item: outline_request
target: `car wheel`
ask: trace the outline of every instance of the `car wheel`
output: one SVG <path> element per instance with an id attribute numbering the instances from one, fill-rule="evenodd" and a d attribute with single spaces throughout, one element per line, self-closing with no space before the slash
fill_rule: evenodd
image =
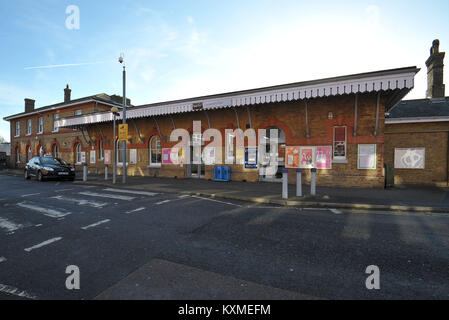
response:
<path id="1" fill-rule="evenodd" d="M 30 177 L 27 170 L 25 170 L 24 173 L 24 177 L 26 180 L 30 179 Z"/>
<path id="2" fill-rule="evenodd" d="M 43 176 L 41 171 L 39 171 L 37 176 L 37 180 L 41 182 L 43 181 Z"/>

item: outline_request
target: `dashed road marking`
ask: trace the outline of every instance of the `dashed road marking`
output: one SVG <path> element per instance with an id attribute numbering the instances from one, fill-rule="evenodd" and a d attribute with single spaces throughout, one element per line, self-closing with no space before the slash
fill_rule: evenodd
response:
<path id="1" fill-rule="evenodd" d="M 222 201 L 209 198 L 208 198 L 197 196 L 192 195 L 193 199 L 194 198 L 205 200 L 211 201 L 224 204 L 240 207 L 242 207 L 242 205 L 236 204 L 229 202 Z"/>
<path id="2" fill-rule="evenodd" d="M 109 203 L 91 201 L 84 199 L 78 199 L 67 197 L 59 196 L 55 196 L 50 198 L 55 199 L 70 202 L 75 203 L 79 205 L 86 205 L 97 208 L 101 208 L 107 205 Z"/>
<path id="3" fill-rule="evenodd" d="M 342 211 L 337 209 L 330 208 L 329 210 L 333 213 L 336 214 L 342 214 Z"/>
<path id="4" fill-rule="evenodd" d="M 155 203 L 157 205 L 161 205 L 169 202 L 172 200 L 165 200 Z"/>
<path id="5" fill-rule="evenodd" d="M 23 195 L 20 197 L 28 197 L 36 195 L 40 195 L 42 193 L 32 193 L 34 194 L 29 194 Z"/>
<path id="6" fill-rule="evenodd" d="M 135 199 L 135 197 L 126 196 L 122 195 L 110 194 L 97 193 L 93 192 L 79 192 L 79 194 L 89 196 L 95 197 L 110 198 L 119 200 L 123 200 L 130 201 Z"/>
<path id="7" fill-rule="evenodd" d="M 38 249 L 45 246 L 53 243 L 58 241 L 62 239 L 62 237 L 56 237 L 45 241 L 41 243 L 28 248 L 24 249 L 25 251 L 29 252 L 33 250 Z"/>
<path id="8" fill-rule="evenodd" d="M 11 233 L 24 227 L 22 224 L 18 224 L 9 220 L 0 217 L 0 228 L 5 229 L 7 232 Z"/>
<path id="9" fill-rule="evenodd" d="M 141 211 L 147 209 L 144 207 L 140 207 L 142 208 L 139 208 L 132 210 L 126 212 L 127 214 Z"/>
<path id="10" fill-rule="evenodd" d="M 59 192 L 57 193 L 62 192 L 71 191 L 75 189 L 58 189 L 60 190 L 56 190 L 53 192 Z"/>
<path id="11" fill-rule="evenodd" d="M 110 222 L 110 219 L 106 219 L 101 221 L 100 221 L 96 223 L 83 227 L 80 229 L 86 230 L 90 228 L 92 228 L 105 223 Z"/>
<path id="12" fill-rule="evenodd" d="M 61 218 L 70 214 L 71 214 L 71 212 L 67 212 L 59 211 L 54 209 L 42 207 L 32 204 L 26 202 L 22 202 L 17 204 L 17 206 L 35 211 L 36 211 L 50 217 L 55 218 Z"/>
<path id="13" fill-rule="evenodd" d="M 13 295 L 19 297 L 31 299 L 36 299 L 37 297 L 23 290 L 19 290 L 19 289 L 12 286 L 1 284 L 0 285 L 0 292 L 1 292 Z"/>
<path id="14" fill-rule="evenodd" d="M 181 195 L 177 197 L 181 199 L 188 197 L 190 197 L 190 195 Z"/>
<path id="15" fill-rule="evenodd" d="M 130 194 L 141 195 L 154 196 L 158 194 L 158 193 L 151 192 L 145 191 L 134 190 L 118 189 L 111 188 L 107 188 L 102 190 L 110 192 L 126 193 Z"/>

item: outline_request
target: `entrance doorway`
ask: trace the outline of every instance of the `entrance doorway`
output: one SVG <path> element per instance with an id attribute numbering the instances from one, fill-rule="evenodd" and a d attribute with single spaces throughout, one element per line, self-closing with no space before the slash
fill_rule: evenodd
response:
<path id="1" fill-rule="evenodd" d="M 202 158 L 202 153 L 204 146 L 204 139 L 201 133 L 190 134 L 189 149 L 189 154 L 188 156 L 190 161 L 187 165 L 187 176 L 191 178 L 198 178 L 205 179 L 205 165 Z M 194 148 L 194 145 L 199 147 Z"/>
<path id="2" fill-rule="evenodd" d="M 276 182 L 282 182 L 282 170 L 285 166 L 285 148 L 286 142 L 285 135 L 284 131 L 277 127 L 267 127 L 266 130 L 266 135 L 264 138 L 267 142 L 266 146 L 261 146 L 262 148 L 265 147 L 265 153 L 263 157 L 264 159 L 260 165 L 259 174 L 259 181 Z M 269 142 L 271 137 L 271 130 L 276 130 L 278 139 L 277 147 L 272 148 Z M 270 166 L 269 163 L 270 159 L 275 159 L 276 166 Z"/>

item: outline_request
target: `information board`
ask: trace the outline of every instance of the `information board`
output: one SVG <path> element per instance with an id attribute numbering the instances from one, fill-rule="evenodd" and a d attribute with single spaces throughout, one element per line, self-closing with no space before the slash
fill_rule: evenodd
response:
<path id="1" fill-rule="evenodd" d="M 376 169 L 376 162 L 377 157 L 376 156 L 376 144 L 359 144 L 358 147 L 358 169 Z"/>

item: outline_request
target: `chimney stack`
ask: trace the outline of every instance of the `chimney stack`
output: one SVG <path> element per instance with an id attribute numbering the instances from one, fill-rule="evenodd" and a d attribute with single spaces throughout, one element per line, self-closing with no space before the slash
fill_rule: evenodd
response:
<path id="1" fill-rule="evenodd" d="M 71 89 L 69 89 L 69 85 L 67 84 L 65 89 L 64 90 L 64 103 L 67 103 L 71 101 Z"/>
<path id="2" fill-rule="evenodd" d="M 443 83 L 443 69 L 444 65 L 443 63 L 445 52 L 439 52 L 439 40 L 437 39 L 433 41 L 432 46 L 430 50 L 430 57 L 426 60 L 428 85 L 426 93 L 426 98 L 445 98 L 445 86 Z"/>
<path id="3" fill-rule="evenodd" d="M 35 105 L 35 100 L 27 98 L 23 99 L 25 100 L 25 113 L 28 113 L 34 111 Z"/>

